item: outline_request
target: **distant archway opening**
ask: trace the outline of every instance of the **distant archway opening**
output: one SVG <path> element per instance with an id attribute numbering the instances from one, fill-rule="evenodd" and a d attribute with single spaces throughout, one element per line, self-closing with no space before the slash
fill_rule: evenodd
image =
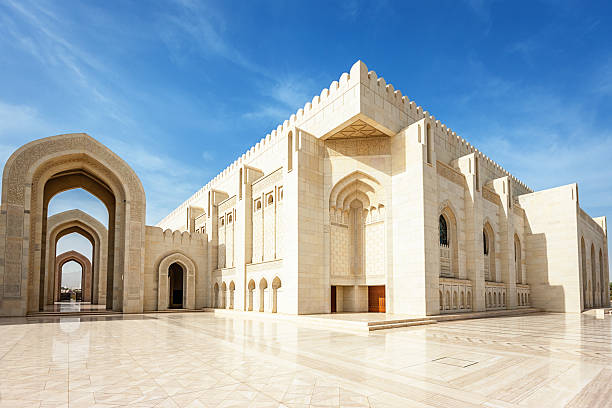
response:
<path id="1" fill-rule="evenodd" d="M 169 289 L 169 308 L 179 309 L 184 307 L 183 298 L 183 287 L 184 273 L 183 269 L 179 264 L 175 262 L 170 265 L 168 269 Z"/>
<path id="2" fill-rule="evenodd" d="M 83 301 L 83 292 L 82 292 L 84 277 L 84 269 L 81 264 L 74 260 L 70 260 L 62 265 L 59 275 L 59 294 L 56 291 L 57 301 L 62 302 L 69 302 L 73 300 L 79 302 Z M 78 271 L 73 270 L 78 267 Z"/>

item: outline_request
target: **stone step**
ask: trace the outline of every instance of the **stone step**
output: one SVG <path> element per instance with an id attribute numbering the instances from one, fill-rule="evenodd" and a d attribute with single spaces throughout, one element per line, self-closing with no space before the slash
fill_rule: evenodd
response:
<path id="1" fill-rule="evenodd" d="M 431 319 L 427 319 L 425 320 L 420 320 L 400 321 L 393 323 L 389 323 L 385 322 L 380 324 L 373 325 L 369 325 L 368 328 L 369 331 L 383 330 L 388 329 L 408 327 L 419 326 L 423 325 L 436 324 L 438 321 Z"/>
<path id="2" fill-rule="evenodd" d="M 32 317 L 36 318 L 37 317 L 57 317 L 86 316 L 96 316 L 113 315 L 122 314 L 120 312 L 105 310 L 103 311 L 77 311 L 55 312 L 30 312 L 25 316 L 29 318 Z"/>
<path id="3" fill-rule="evenodd" d="M 374 321 L 370 321 L 367 323 L 368 327 L 373 327 L 383 325 L 387 325 L 400 323 L 419 322 L 425 321 L 428 320 L 432 320 L 435 324 L 436 320 L 435 319 L 426 317 L 415 317 L 413 318 L 407 318 L 393 319 Z"/>

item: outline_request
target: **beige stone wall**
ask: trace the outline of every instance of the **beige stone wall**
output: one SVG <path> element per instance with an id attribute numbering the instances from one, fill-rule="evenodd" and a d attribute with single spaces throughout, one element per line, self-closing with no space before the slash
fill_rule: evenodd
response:
<path id="1" fill-rule="evenodd" d="M 518 197 L 519 203 L 525 212 L 526 240 L 525 238 L 527 282 L 532 291 L 532 304 L 536 307 L 551 311 L 566 312 L 578 312 L 582 311 L 581 302 L 581 288 L 578 228 L 577 211 L 577 186 L 574 184 L 524 195 Z"/>
<path id="2" fill-rule="evenodd" d="M 188 230 L 207 231 L 208 265 L 211 272 L 210 292 L 234 284 L 234 308 L 297 313 L 321 313 L 330 311 L 330 285 L 337 285 L 337 308 L 350 311 L 367 310 L 367 285 L 386 285 L 387 312 L 419 314 L 524 307 L 534 302 L 552 310 L 576 308 L 574 294 L 567 294 L 561 304 L 551 283 L 543 283 L 542 260 L 568 249 L 567 234 L 578 234 L 578 222 L 564 216 L 566 203 L 558 201 L 554 193 L 545 193 L 537 200 L 529 188 L 398 91 L 360 62 L 240 157 L 157 225 Z M 379 184 L 381 193 L 356 190 L 354 194 L 364 206 L 337 208 L 330 202 L 334 187 L 353 173 Z M 443 213 L 452 219 L 452 244 L 446 249 L 439 244 L 439 217 Z M 579 275 L 568 263 L 552 280 L 565 286 Z M 555 241 L 542 250 L 536 228 Z M 483 229 L 490 235 L 490 256 L 483 252 Z M 554 222 L 543 221 L 550 198 Z M 592 238 L 598 248 L 607 248 L 607 242 L 601 236 Z M 283 283 L 274 296 L 271 291 L 271 282 L 277 278 Z M 359 224 L 355 224 L 355 207 L 362 211 Z M 228 229 L 228 209 L 233 213 L 233 227 Z M 565 224 L 563 232 L 555 231 L 557 221 Z M 230 307 L 227 294 L 219 305 Z M 607 258 L 600 263 L 607 269 Z M 450 300 L 444 298 L 448 288 Z"/>
<path id="3" fill-rule="evenodd" d="M 156 227 L 147 226 L 146 231 L 144 297 L 144 310 L 158 310 L 158 284 L 160 263 L 166 258 L 173 255 L 180 254 L 192 262 L 195 267 L 193 273 L 194 279 L 193 286 L 188 289 L 194 293 L 194 304 L 193 308 L 198 309 L 208 306 L 210 299 L 209 290 L 210 274 L 208 270 L 207 243 L 205 234 L 166 230 Z M 192 271 L 184 270 L 183 280 L 187 280 L 187 274 Z"/>

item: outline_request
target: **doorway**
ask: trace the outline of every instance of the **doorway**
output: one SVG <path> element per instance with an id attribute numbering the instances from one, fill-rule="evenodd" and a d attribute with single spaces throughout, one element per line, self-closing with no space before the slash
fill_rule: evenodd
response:
<path id="1" fill-rule="evenodd" d="M 368 286 L 368 311 L 371 312 L 386 313 L 385 296 L 385 285 L 379 286 Z"/>
<path id="2" fill-rule="evenodd" d="M 331 313 L 335 313 L 337 310 L 336 286 L 331 286 Z"/>
<path id="3" fill-rule="evenodd" d="M 178 263 L 174 263 L 170 265 L 168 272 L 169 284 L 169 308 L 183 308 L 183 269 Z"/>

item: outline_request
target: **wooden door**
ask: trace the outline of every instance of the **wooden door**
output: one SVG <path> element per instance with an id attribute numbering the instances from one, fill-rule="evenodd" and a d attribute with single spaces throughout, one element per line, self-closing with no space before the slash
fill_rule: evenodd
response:
<path id="1" fill-rule="evenodd" d="M 336 304 L 336 286 L 331 286 L 331 312 L 334 313 L 337 311 Z"/>
<path id="2" fill-rule="evenodd" d="M 381 286 L 368 286 L 368 305 L 369 303 L 368 312 L 374 312 L 385 313 L 386 309 L 385 300 L 385 285 Z"/>

